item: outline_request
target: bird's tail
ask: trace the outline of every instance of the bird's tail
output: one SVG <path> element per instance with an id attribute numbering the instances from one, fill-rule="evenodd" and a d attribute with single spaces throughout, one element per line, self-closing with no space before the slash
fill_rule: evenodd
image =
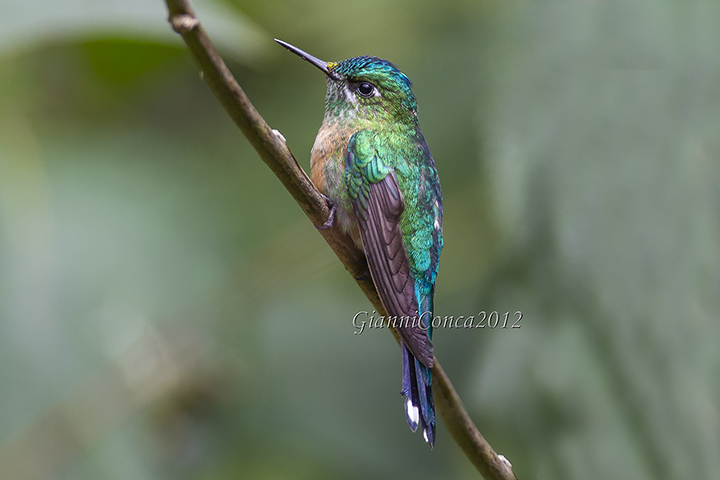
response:
<path id="1" fill-rule="evenodd" d="M 419 424 L 422 428 L 423 435 L 430 448 L 434 447 L 436 429 L 435 416 L 432 388 L 432 377 L 431 370 L 420 363 L 402 342 L 401 348 L 403 359 L 403 383 L 402 394 L 405 398 L 405 409 L 407 421 L 412 431 L 416 431 Z"/>

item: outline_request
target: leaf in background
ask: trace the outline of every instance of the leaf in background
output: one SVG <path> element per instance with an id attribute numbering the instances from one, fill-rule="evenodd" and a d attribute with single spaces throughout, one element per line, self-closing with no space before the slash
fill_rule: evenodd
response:
<path id="1" fill-rule="evenodd" d="M 3 24 L 0 30 L 0 56 L 21 50 L 26 50 L 39 44 L 81 41 L 89 39 L 120 38 L 156 42 L 181 47 L 183 42 L 172 30 L 167 21 L 167 8 L 162 0 L 125 0 L 121 1 L 103 0 L 69 0 L 61 2 L 50 2 L 42 0 L 26 0 L 19 2 L 11 2 L 3 7 Z M 257 62 L 274 51 L 269 48 L 268 36 L 253 22 L 236 10 L 228 8 L 224 3 L 200 0 L 193 3 L 205 28 L 212 33 L 211 38 L 226 57 L 249 64 Z"/>

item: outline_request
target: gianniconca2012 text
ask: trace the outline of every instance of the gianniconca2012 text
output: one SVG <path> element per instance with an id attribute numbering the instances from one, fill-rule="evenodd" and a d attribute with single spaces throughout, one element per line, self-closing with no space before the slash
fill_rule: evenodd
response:
<path id="1" fill-rule="evenodd" d="M 425 329 L 432 327 L 433 329 L 446 328 L 466 329 L 477 328 L 520 328 L 523 315 L 521 311 L 500 313 L 496 311 L 487 312 L 482 310 L 475 315 L 462 315 L 456 316 L 450 315 L 442 316 L 438 315 L 429 320 L 430 313 L 426 312 L 419 316 L 376 316 L 377 312 L 360 311 L 353 317 L 352 322 L 356 330 L 354 334 L 359 335 L 363 333 L 366 328 L 396 328 L 419 327 Z"/>

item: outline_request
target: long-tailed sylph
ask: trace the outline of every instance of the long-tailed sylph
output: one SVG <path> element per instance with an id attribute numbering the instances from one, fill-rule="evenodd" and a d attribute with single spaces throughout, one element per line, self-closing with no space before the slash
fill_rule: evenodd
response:
<path id="1" fill-rule="evenodd" d="M 413 432 L 420 426 L 429 445 L 434 446 L 436 425 L 432 388 L 433 347 L 431 341 L 435 284 L 442 245 L 442 198 L 439 180 L 434 161 L 419 126 L 416 101 L 409 78 L 388 61 L 372 56 L 355 57 L 339 62 L 325 62 L 285 42 L 275 41 L 322 70 L 327 80 L 325 115 L 311 152 L 311 178 L 314 184 L 331 202 L 335 226 L 350 234 L 357 246 L 364 250 L 373 281 L 389 318 L 397 317 L 396 328 L 402 339 L 402 394 L 405 398 L 406 419 Z"/>

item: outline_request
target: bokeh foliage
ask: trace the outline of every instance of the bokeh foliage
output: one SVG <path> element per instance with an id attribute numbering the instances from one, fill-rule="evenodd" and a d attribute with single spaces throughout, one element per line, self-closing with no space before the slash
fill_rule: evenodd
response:
<path id="1" fill-rule="evenodd" d="M 476 474 L 441 426 L 433 453 L 407 429 L 401 411 L 399 350 L 389 333 L 375 329 L 353 336 L 352 316 L 370 305 L 287 194 L 241 136 L 204 85 L 182 44 L 170 31 L 162 2 L 55 2 L 6 2 L 0 36 L 0 478 L 212 479 L 249 478 L 475 478 Z M 484 435 L 512 463 L 520 479 L 711 479 L 720 477 L 719 295 L 720 108 L 720 4 L 714 1 L 503 2 L 370 0 L 363 3 L 267 0 L 260 2 L 196 2 L 198 14 L 251 98 L 270 124 L 281 131 L 304 167 L 322 116 L 324 81 L 320 73 L 271 43 L 274 35 L 329 61 L 369 53 L 393 60 L 414 80 L 423 130 L 437 162 L 445 198 L 445 242 L 436 301 L 438 315 L 475 315 L 478 311 L 523 312 L 521 329 L 442 329 L 434 336 L 437 354 Z"/>

